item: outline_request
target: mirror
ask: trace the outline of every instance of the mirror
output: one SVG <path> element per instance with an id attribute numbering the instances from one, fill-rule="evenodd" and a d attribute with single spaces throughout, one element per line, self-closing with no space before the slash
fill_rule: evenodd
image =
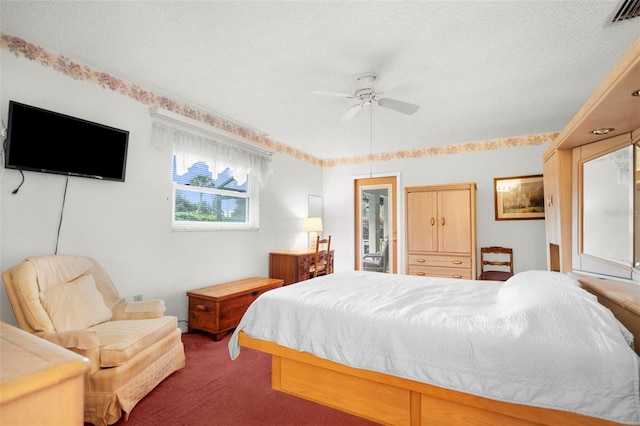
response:
<path id="1" fill-rule="evenodd" d="M 321 196 L 313 195 L 308 195 L 308 213 L 307 217 L 323 217 L 323 199 Z"/>
<path id="2" fill-rule="evenodd" d="M 630 266 L 636 264 L 634 257 L 634 247 L 638 247 L 639 232 L 634 236 L 634 226 L 638 226 L 634 222 L 635 203 L 640 202 L 640 197 L 634 197 L 638 184 L 635 178 L 635 168 L 634 147 L 630 145 L 583 163 L 583 196 L 582 217 L 583 243 L 582 252 L 588 255 Z"/>

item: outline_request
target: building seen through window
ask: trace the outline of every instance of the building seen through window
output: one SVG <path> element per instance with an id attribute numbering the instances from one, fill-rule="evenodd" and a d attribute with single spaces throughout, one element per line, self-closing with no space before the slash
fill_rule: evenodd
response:
<path id="1" fill-rule="evenodd" d="M 242 179 L 242 185 L 235 179 L 231 170 L 227 168 L 215 177 L 204 162 L 195 162 L 184 175 L 177 175 L 176 170 L 176 160 L 174 155 L 173 167 L 174 199 L 174 222 L 180 222 L 184 223 L 197 222 L 202 224 L 223 222 L 246 223 L 250 222 L 249 195 L 249 179 Z"/>

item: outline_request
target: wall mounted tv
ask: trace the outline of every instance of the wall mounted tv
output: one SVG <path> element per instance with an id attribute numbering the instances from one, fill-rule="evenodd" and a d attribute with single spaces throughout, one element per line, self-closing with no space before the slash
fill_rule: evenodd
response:
<path id="1" fill-rule="evenodd" d="M 5 144 L 5 168 L 118 181 L 124 182 L 126 165 L 129 132 L 93 122 L 17 102 L 10 100 L 9 105 L 7 138 Z"/>

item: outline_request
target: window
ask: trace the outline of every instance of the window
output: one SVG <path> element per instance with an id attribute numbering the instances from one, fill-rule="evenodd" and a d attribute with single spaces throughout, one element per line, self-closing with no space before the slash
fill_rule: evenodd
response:
<path id="1" fill-rule="evenodd" d="M 258 204 L 258 194 L 253 191 L 254 185 L 250 185 L 250 177 L 246 177 L 241 185 L 234 177 L 231 169 L 227 168 L 214 177 L 206 163 L 199 161 L 192 165 L 184 175 L 178 175 L 176 165 L 176 158 L 174 154 L 173 175 L 173 215 L 172 224 L 174 229 L 237 229 L 258 228 L 257 220 L 251 220 L 258 214 L 253 212 L 253 206 Z"/>
<path id="2" fill-rule="evenodd" d="M 269 155 L 227 135 L 223 135 L 201 124 L 188 123 L 185 118 L 179 117 L 186 124 L 177 126 L 174 116 L 171 122 L 154 121 L 153 125 L 152 144 L 161 151 L 172 156 L 172 230 L 243 230 L 258 229 L 259 221 L 259 188 L 264 185 L 271 172 L 271 159 Z M 153 114 L 155 117 L 165 118 L 171 113 Z"/>

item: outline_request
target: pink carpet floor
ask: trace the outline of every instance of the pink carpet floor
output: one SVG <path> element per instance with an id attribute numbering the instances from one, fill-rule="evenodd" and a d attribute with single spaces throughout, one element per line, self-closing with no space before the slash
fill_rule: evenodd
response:
<path id="1" fill-rule="evenodd" d="M 127 420 L 123 418 L 115 425 L 120 426 L 158 425 L 167 426 L 189 425 L 242 426 L 263 425 L 267 426 L 310 425 L 371 426 L 375 423 L 308 401 L 279 392 L 271 390 L 271 359 L 269 355 L 243 347 L 237 360 L 231 360 L 227 349 L 229 334 L 218 343 L 204 333 L 183 334 L 187 367 L 172 374 L 134 407 Z"/>

